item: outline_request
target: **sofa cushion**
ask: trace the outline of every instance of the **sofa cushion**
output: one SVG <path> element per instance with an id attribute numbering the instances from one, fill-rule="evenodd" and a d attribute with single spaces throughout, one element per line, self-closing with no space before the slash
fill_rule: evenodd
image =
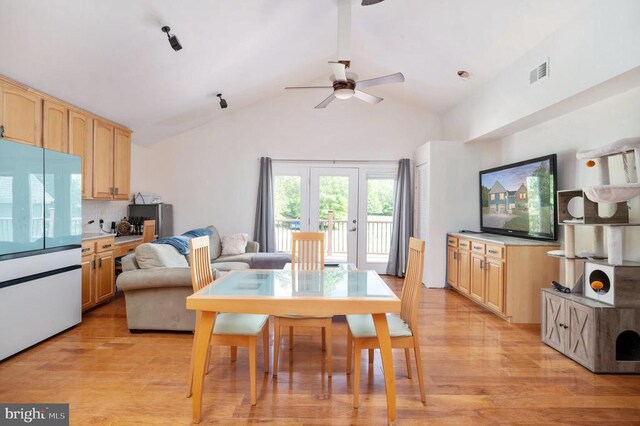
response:
<path id="1" fill-rule="evenodd" d="M 218 231 L 214 226 L 211 225 L 206 227 L 213 233 L 209 236 L 210 248 L 210 257 L 212 261 L 217 258 L 221 255 L 222 249 L 221 239 L 220 235 Z"/>
<path id="2" fill-rule="evenodd" d="M 250 267 L 252 264 L 252 260 L 255 254 L 251 253 L 245 253 L 237 255 L 221 256 L 212 262 L 214 264 L 221 262 L 242 262 L 248 264 Z"/>
<path id="3" fill-rule="evenodd" d="M 141 269 L 148 269 L 164 267 L 187 267 L 188 264 L 184 256 L 179 253 L 172 245 L 145 243 L 137 246 L 135 251 L 136 261 Z"/>
<path id="4" fill-rule="evenodd" d="M 249 269 L 250 265 L 246 263 L 242 262 L 213 262 L 212 267 L 219 271 L 225 272 L 228 271 L 238 269 Z"/>

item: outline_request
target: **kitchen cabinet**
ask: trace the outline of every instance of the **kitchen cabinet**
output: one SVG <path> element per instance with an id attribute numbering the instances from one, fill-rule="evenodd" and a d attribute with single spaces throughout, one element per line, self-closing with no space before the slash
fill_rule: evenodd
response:
<path id="1" fill-rule="evenodd" d="M 68 118 L 68 111 L 65 105 L 60 103 L 45 99 L 43 103 L 43 131 L 42 142 L 45 149 L 68 153 L 69 149 Z"/>
<path id="2" fill-rule="evenodd" d="M 128 200 L 130 196 L 130 166 L 131 144 L 131 133 L 101 120 L 95 119 L 94 124 L 93 153 L 93 199 L 115 199 Z"/>
<path id="3" fill-rule="evenodd" d="M 114 252 L 115 244 L 113 236 L 94 240 L 83 241 L 82 246 L 82 310 L 84 311 L 111 299 L 115 294 L 115 287 Z"/>
<path id="4" fill-rule="evenodd" d="M 113 174 L 114 190 L 113 199 L 127 200 L 131 199 L 130 188 L 131 146 L 131 132 L 115 127 L 114 136 L 114 161 L 113 165 L 114 169 Z"/>
<path id="5" fill-rule="evenodd" d="M 69 110 L 68 117 L 68 126 L 69 154 L 81 156 L 82 174 L 82 199 L 92 198 L 93 178 L 93 141 L 92 136 L 93 121 L 87 114 L 73 110 Z"/>
<path id="6" fill-rule="evenodd" d="M 4 130 L 4 138 L 13 141 L 40 147 L 42 146 L 42 97 L 35 93 L 19 86 L 0 81 L 0 125 Z"/>
<path id="7" fill-rule="evenodd" d="M 447 265 L 447 280 L 456 283 L 451 288 L 508 321 L 515 323 L 540 323 L 540 289 L 548 286 L 551 281 L 558 279 L 559 269 L 559 260 L 546 255 L 548 251 L 558 248 L 556 243 L 542 242 L 511 237 L 487 234 L 475 235 L 452 233 L 447 236 L 448 251 L 451 264 Z M 457 250 L 454 246 L 457 238 Z"/>

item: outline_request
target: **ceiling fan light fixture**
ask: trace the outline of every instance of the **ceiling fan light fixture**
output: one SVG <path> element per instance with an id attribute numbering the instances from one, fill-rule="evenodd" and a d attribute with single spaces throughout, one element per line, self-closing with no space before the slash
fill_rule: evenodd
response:
<path id="1" fill-rule="evenodd" d="M 348 88 L 339 88 L 341 89 L 336 89 L 334 92 L 335 97 L 339 99 L 344 100 L 351 98 L 354 94 L 355 93 L 354 89 Z"/>

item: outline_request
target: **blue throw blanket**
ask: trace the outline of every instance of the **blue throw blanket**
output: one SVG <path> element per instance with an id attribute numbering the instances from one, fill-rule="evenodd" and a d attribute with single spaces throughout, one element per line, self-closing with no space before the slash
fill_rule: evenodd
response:
<path id="1" fill-rule="evenodd" d="M 176 236 L 158 239 L 151 243 L 158 244 L 168 244 L 172 246 L 180 253 L 184 255 L 189 255 L 189 243 L 190 239 L 197 237 L 204 236 L 208 236 L 212 235 L 212 231 L 208 229 L 204 228 L 200 228 L 191 230 L 184 233 L 180 236 Z"/>

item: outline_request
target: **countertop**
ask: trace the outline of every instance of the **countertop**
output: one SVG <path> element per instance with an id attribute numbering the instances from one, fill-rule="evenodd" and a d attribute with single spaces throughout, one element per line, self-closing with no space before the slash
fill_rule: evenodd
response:
<path id="1" fill-rule="evenodd" d="M 490 243 L 514 246 L 558 246 L 561 244 L 556 241 L 544 241 L 527 239 L 488 233 L 468 233 L 450 232 L 449 235 L 460 238 L 474 239 Z"/>
<path id="2" fill-rule="evenodd" d="M 142 239 L 141 235 L 122 236 L 118 236 L 114 233 L 82 233 L 82 241 L 86 241 L 95 239 L 104 238 L 115 237 L 115 244 L 122 244 L 134 241 L 137 241 Z"/>

